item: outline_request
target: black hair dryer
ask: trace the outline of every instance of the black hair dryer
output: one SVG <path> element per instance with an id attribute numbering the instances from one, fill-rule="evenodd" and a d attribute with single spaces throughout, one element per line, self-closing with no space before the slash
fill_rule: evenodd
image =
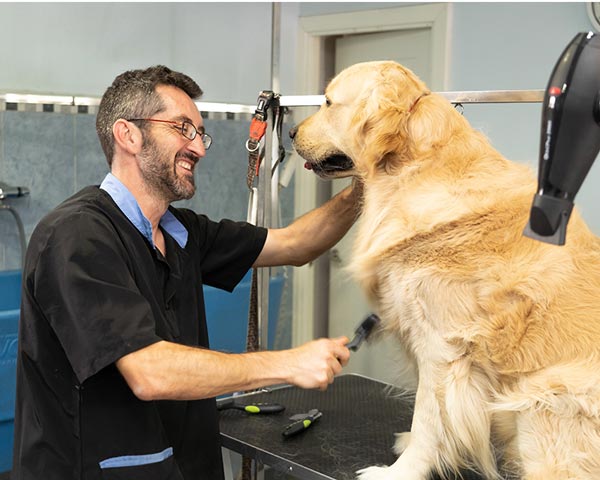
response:
<path id="1" fill-rule="evenodd" d="M 525 236 L 555 245 L 565 245 L 566 227 L 572 211 L 574 199 L 600 150 L 600 36 L 590 32 L 577 34 L 564 51 L 554 68 L 545 94 L 543 106 L 538 181 L 538 190 L 534 197 L 529 221 L 524 231 Z"/>

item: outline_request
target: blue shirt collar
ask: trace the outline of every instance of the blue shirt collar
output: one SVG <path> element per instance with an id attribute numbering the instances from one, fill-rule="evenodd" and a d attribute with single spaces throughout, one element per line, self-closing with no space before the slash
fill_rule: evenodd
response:
<path id="1" fill-rule="evenodd" d="M 156 248 L 152 238 L 152 227 L 150 222 L 143 214 L 136 199 L 122 182 L 109 172 L 99 187 L 106 191 L 112 198 L 119 208 L 154 248 Z M 160 220 L 159 224 L 178 244 L 183 249 L 187 243 L 188 237 L 188 231 L 180 221 L 168 210 L 167 210 Z"/>

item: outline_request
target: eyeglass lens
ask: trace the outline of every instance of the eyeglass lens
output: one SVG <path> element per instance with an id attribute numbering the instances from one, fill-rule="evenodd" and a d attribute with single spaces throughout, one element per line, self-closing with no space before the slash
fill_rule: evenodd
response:
<path id="1" fill-rule="evenodd" d="M 188 122 L 183 122 L 182 127 L 182 134 L 187 138 L 191 140 L 195 139 L 196 135 L 200 135 L 202 141 L 206 150 L 208 150 L 212 142 L 212 138 L 207 134 L 203 132 L 199 132 L 194 126 L 194 125 Z"/>

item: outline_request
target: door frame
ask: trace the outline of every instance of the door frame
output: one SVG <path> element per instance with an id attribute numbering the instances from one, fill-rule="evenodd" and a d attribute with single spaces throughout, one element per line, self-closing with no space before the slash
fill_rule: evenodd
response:
<path id="1" fill-rule="evenodd" d="M 413 6 L 405 6 L 303 17 L 299 17 L 297 68 L 296 84 L 300 95 L 313 95 L 321 93 L 327 79 L 325 77 L 330 60 L 325 45 L 328 38 L 336 35 L 365 33 L 422 28 L 431 28 L 431 62 L 432 66 L 430 88 L 435 91 L 443 91 L 448 83 L 448 67 L 447 60 L 450 56 L 450 25 L 453 6 L 447 2 Z M 321 330 L 314 323 L 316 308 L 315 295 L 316 261 L 293 270 L 293 307 L 292 344 L 297 345 L 313 339 L 316 331 Z M 323 200 L 316 176 L 306 174 L 303 170 L 303 162 L 296 158 L 295 187 L 294 200 L 295 218 L 318 206 Z M 309 108 L 296 108 L 293 113 L 294 121 L 299 121 L 310 113 Z"/>

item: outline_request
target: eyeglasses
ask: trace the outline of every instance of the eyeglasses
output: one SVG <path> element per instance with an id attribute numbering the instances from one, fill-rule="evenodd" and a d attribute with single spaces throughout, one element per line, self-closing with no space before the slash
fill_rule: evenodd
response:
<path id="1" fill-rule="evenodd" d="M 129 119 L 126 121 L 145 121 L 165 123 L 172 124 L 175 129 L 179 131 L 183 136 L 189 140 L 194 140 L 199 134 L 206 151 L 209 149 L 212 143 L 212 137 L 206 133 L 202 125 L 199 130 L 191 123 L 187 121 L 180 122 L 149 118 L 141 118 L 139 119 Z"/>

